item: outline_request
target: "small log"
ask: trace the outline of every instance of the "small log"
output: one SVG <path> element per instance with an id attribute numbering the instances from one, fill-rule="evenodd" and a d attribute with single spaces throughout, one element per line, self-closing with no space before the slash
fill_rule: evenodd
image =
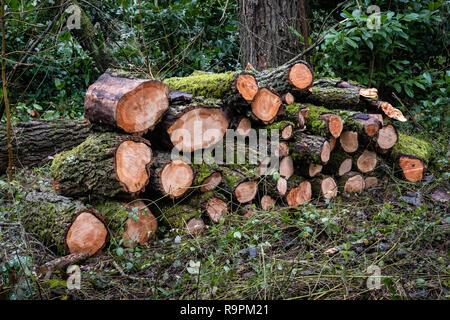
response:
<path id="1" fill-rule="evenodd" d="M 331 136 L 335 138 L 339 137 L 343 129 L 343 122 L 340 116 L 329 110 L 323 107 L 318 107 L 311 104 L 300 104 L 298 112 L 303 115 L 303 116 L 307 130 L 313 134 L 318 135 L 325 137 Z M 293 109 L 295 105 L 291 105 L 289 109 Z"/>
<path id="2" fill-rule="evenodd" d="M 127 77 L 119 71 L 105 72 L 87 90 L 85 102 L 85 117 L 92 123 L 98 123 L 121 129 L 129 133 L 143 133 L 152 130 L 167 110 L 169 106 L 169 89 L 165 84 L 157 80 L 151 79 L 141 79 L 133 77 Z"/>
<path id="3" fill-rule="evenodd" d="M 308 164 L 302 163 L 298 166 L 298 169 L 301 175 L 308 178 L 312 178 L 322 172 L 323 166 L 324 165 L 313 163 L 312 162 Z"/>
<path id="4" fill-rule="evenodd" d="M 316 197 L 322 197 L 325 199 L 331 199 L 337 196 L 338 192 L 338 186 L 334 178 L 330 176 L 320 176 L 311 180 L 311 182 L 312 194 Z"/>
<path id="5" fill-rule="evenodd" d="M 335 107 L 340 108 L 344 107 L 349 108 L 359 108 L 361 100 L 360 99 L 359 91 L 355 89 L 351 88 L 340 88 L 328 86 L 322 86 L 314 85 L 311 90 L 311 94 L 306 97 L 304 100 L 315 105 L 326 106 L 324 107 L 333 108 Z"/>
<path id="6" fill-rule="evenodd" d="M 290 152 L 294 161 L 303 161 L 326 164 L 329 160 L 331 151 L 329 143 L 324 137 L 318 136 L 308 135 L 300 131 L 295 131 L 294 136 L 295 142 L 290 143 Z"/>
<path id="7" fill-rule="evenodd" d="M 211 221 L 215 223 L 218 223 L 223 216 L 228 212 L 228 206 L 224 199 L 216 196 L 213 196 L 206 202 L 205 209 L 208 216 Z"/>
<path id="8" fill-rule="evenodd" d="M 395 127 L 391 124 L 386 124 L 388 125 L 383 126 L 380 130 L 377 137 L 377 145 L 381 150 L 386 151 L 391 149 L 397 143 L 398 139 L 398 133 Z"/>
<path id="9" fill-rule="evenodd" d="M 267 136 L 272 136 L 272 130 L 278 130 L 280 140 L 289 140 L 293 135 L 295 125 L 293 122 L 286 120 L 281 120 L 283 121 L 278 121 L 274 123 L 268 125 L 264 127 L 263 128 L 268 130 L 267 134 L 269 135 Z"/>
<path id="10" fill-rule="evenodd" d="M 244 136 L 248 136 L 250 131 L 252 128 L 251 121 L 247 117 L 243 117 L 241 118 L 240 118 L 235 127 L 235 130 L 238 135 Z"/>
<path id="11" fill-rule="evenodd" d="M 248 203 L 252 201 L 255 198 L 258 191 L 258 185 L 256 181 L 246 181 L 238 184 L 234 190 L 234 195 L 236 199 L 239 203 Z"/>
<path id="12" fill-rule="evenodd" d="M 89 133 L 90 125 L 85 121 L 63 120 L 41 120 L 25 122 L 21 122 L 12 125 L 11 140 L 13 151 L 13 165 L 15 169 L 19 169 L 25 166 L 32 167 L 42 165 L 51 161 L 56 154 L 63 151 L 71 149 L 84 141 Z M 0 174 L 6 171 L 8 164 L 8 157 L 6 131 L 6 126 L 2 124 L 0 127 Z"/>
<path id="13" fill-rule="evenodd" d="M 31 191 L 20 201 L 24 207 L 24 214 L 21 220 L 24 227 L 27 232 L 35 235 L 45 245 L 59 255 L 76 254 L 87 253 L 91 256 L 102 251 L 105 247 L 109 240 L 109 235 L 104 216 L 98 212 L 88 207 L 79 201 L 70 199 L 59 195 L 49 189 L 45 192 Z"/>
<path id="14" fill-rule="evenodd" d="M 365 135 L 371 137 L 376 135 L 383 124 L 383 117 L 379 114 L 367 114 L 353 111 L 343 110 L 335 110 L 334 112 L 341 117 L 344 122 L 344 130 L 357 132 L 361 136 Z"/>
<path id="15" fill-rule="evenodd" d="M 331 153 L 330 159 L 326 166 L 324 166 L 323 171 L 325 174 L 338 176 L 339 177 L 344 175 L 352 170 L 353 161 L 352 157 L 342 150 L 337 150 Z"/>
<path id="16" fill-rule="evenodd" d="M 291 178 L 289 182 L 288 190 L 286 194 L 286 201 L 288 205 L 292 207 L 296 207 L 310 200 L 312 196 L 312 192 L 311 183 L 303 178 L 298 176 L 296 176 Z"/>
<path id="17" fill-rule="evenodd" d="M 282 102 L 280 97 L 276 91 L 272 90 L 268 87 L 264 87 L 259 89 L 253 100 L 251 104 L 252 115 L 255 119 L 260 121 L 265 124 L 273 123 L 279 113 Z"/>
<path id="18" fill-rule="evenodd" d="M 260 201 L 261 205 L 261 208 L 265 211 L 267 211 L 272 209 L 275 207 L 276 201 L 273 199 L 268 195 L 264 195 L 261 199 Z"/>
<path id="19" fill-rule="evenodd" d="M 369 176 L 364 179 L 365 189 L 370 189 L 376 187 L 378 184 L 378 178 L 374 176 Z"/>
<path id="20" fill-rule="evenodd" d="M 217 188 L 222 182 L 222 176 L 221 172 L 214 172 L 201 181 L 201 186 L 200 188 L 201 192 L 206 192 L 211 191 Z"/>
<path id="21" fill-rule="evenodd" d="M 342 190 L 343 193 L 347 193 L 349 194 L 362 192 L 365 186 L 364 178 L 359 174 L 355 172 L 350 172 L 339 178 L 339 183 L 338 181 L 339 186 Z"/>
<path id="22" fill-rule="evenodd" d="M 153 159 L 151 181 L 148 187 L 149 191 L 161 196 L 167 196 L 172 199 L 179 198 L 189 191 L 194 182 L 195 174 L 194 170 L 191 164 L 183 159 L 180 158 L 172 159 L 171 154 L 172 153 L 159 151 L 154 153 Z"/>
<path id="23" fill-rule="evenodd" d="M 279 172 L 281 176 L 287 180 L 294 174 L 294 165 L 292 157 L 288 156 L 286 156 L 280 161 L 279 168 Z"/>
<path id="24" fill-rule="evenodd" d="M 367 173 L 372 171 L 376 168 L 377 162 L 377 155 L 374 151 L 364 150 L 361 154 L 357 156 L 356 165 L 359 171 L 363 173 Z"/>
<path id="25" fill-rule="evenodd" d="M 199 218 L 193 218 L 189 220 L 186 225 L 186 229 L 187 233 L 193 236 L 197 236 L 199 235 L 204 231 L 206 227 L 204 222 L 203 219 Z"/>
<path id="26" fill-rule="evenodd" d="M 128 198 L 133 195 L 144 191 L 150 177 L 150 168 L 152 160 L 152 151 L 147 140 L 140 138 L 112 133 L 91 134 L 83 143 L 71 150 L 60 153 L 54 159 L 51 166 L 51 172 L 55 189 L 63 195 L 73 197 L 89 197 L 98 198 L 107 197 L 111 198 L 118 197 Z"/>
<path id="27" fill-rule="evenodd" d="M 398 137 L 398 141 L 391 150 L 391 157 L 399 167 L 403 176 L 407 181 L 414 182 L 422 180 L 426 171 L 427 165 L 431 158 L 434 152 L 432 145 L 423 140 L 414 137 L 399 133 Z"/>
<path id="28" fill-rule="evenodd" d="M 339 139 L 340 143 L 340 145 L 345 152 L 349 153 L 353 153 L 357 151 L 359 147 L 358 137 L 358 133 L 353 131 L 344 131 L 341 135 Z"/>
<path id="29" fill-rule="evenodd" d="M 317 86 L 328 87 L 333 87 L 351 89 L 357 90 L 359 95 L 363 98 L 374 100 L 372 99 L 378 99 L 378 90 L 375 88 L 366 88 L 356 83 L 349 81 L 345 81 L 341 79 L 337 78 L 326 77 L 318 79 L 313 84 Z"/>
<path id="30" fill-rule="evenodd" d="M 282 98 L 283 102 L 287 105 L 289 105 L 295 102 L 295 97 L 289 92 L 288 92 L 282 96 Z"/>

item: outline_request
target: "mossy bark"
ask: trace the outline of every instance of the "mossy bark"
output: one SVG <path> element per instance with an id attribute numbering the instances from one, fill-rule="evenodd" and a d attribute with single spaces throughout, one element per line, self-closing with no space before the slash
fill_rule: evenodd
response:
<path id="1" fill-rule="evenodd" d="M 85 121 L 61 120 L 44 120 L 25 122 L 21 122 L 12 126 L 13 166 L 18 169 L 27 166 L 31 167 L 51 161 L 51 157 L 62 151 L 70 149 L 83 142 L 89 134 L 90 125 Z M 0 174 L 6 170 L 8 163 L 8 156 L 6 138 L 6 127 L 0 124 Z"/>
<path id="2" fill-rule="evenodd" d="M 200 71 L 194 71 L 190 76 L 184 77 L 174 77 L 165 79 L 163 82 L 167 84 L 171 90 L 182 91 L 194 95 L 194 97 L 202 97 L 206 98 L 219 99 L 226 105 L 234 107 L 235 111 L 240 111 L 241 107 L 248 109 L 250 106 L 248 102 L 240 94 L 236 87 L 236 79 L 243 72 L 235 71 L 231 71 L 223 73 L 212 73 Z"/>
<path id="3" fill-rule="evenodd" d="M 359 107 L 361 102 L 360 99 L 359 91 L 355 89 L 349 88 L 340 88 L 328 86 L 318 86 L 314 85 L 312 88 L 311 94 L 306 97 L 305 100 L 316 105 L 321 105 L 331 108 L 335 107 L 339 108 L 346 107 Z"/>
<path id="4" fill-rule="evenodd" d="M 123 198 L 129 198 L 132 196 L 120 182 L 117 177 L 115 165 L 115 152 L 121 142 L 129 140 L 147 141 L 135 137 L 108 132 L 91 134 L 83 143 L 71 150 L 60 153 L 54 159 L 51 166 L 51 172 L 54 183 L 55 189 L 63 195 L 73 197 L 78 197 L 101 198 L 105 197 L 110 198 L 118 197 Z"/>
<path id="5" fill-rule="evenodd" d="M 289 144 L 290 149 L 290 153 L 295 163 L 301 161 L 304 163 L 314 162 L 315 163 L 323 163 L 322 158 L 322 149 L 325 143 L 329 143 L 326 139 L 320 136 L 308 135 L 300 131 L 296 131 L 294 134 L 294 141 Z"/>
<path id="6" fill-rule="evenodd" d="M 37 236 L 45 245 L 59 255 L 70 254 L 66 245 L 66 234 L 72 222 L 80 212 L 85 212 L 93 210 L 79 201 L 70 199 L 59 195 L 51 191 L 42 192 L 32 191 L 25 196 L 20 202 L 24 207 L 24 214 L 21 221 L 26 231 Z"/>

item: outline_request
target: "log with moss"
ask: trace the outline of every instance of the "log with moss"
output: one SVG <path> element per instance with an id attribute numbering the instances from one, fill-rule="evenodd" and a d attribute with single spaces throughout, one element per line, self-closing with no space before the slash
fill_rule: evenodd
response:
<path id="1" fill-rule="evenodd" d="M 109 240 L 109 235 L 104 216 L 79 201 L 70 199 L 47 190 L 46 192 L 31 191 L 20 201 L 24 207 L 24 214 L 21 221 L 26 231 L 34 235 L 40 240 L 49 248 L 59 255 L 86 253 L 87 251 L 91 255 L 98 253 L 104 248 Z"/>
<path id="2" fill-rule="evenodd" d="M 309 92 L 314 80 L 314 73 L 312 67 L 307 62 L 299 60 L 291 64 L 285 64 L 278 67 L 265 70 L 259 72 L 255 72 L 255 77 L 260 87 L 268 86 L 275 90 L 278 93 L 284 95 L 288 93 L 295 96 L 303 96 Z"/>
<path id="3" fill-rule="evenodd" d="M 71 149 L 84 141 L 89 134 L 90 126 L 86 121 L 62 120 L 42 120 L 26 122 L 20 122 L 12 126 L 12 130 L 13 166 L 17 169 L 36 166 L 44 164 L 52 160 L 55 155 L 66 150 Z M 8 165 L 8 156 L 6 138 L 6 125 L 0 125 L 0 173 L 5 172 Z"/>
<path id="4" fill-rule="evenodd" d="M 319 164 L 326 164 L 329 160 L 331 151 L 329 142 L 324 138 L 320 136 L 308 135 L 300 131 L 295 131 L 293 139 L 295 141 L 290 143 L 290 153 L 295 162 L 301 161 L 308 162 L 306 163 L 313 162 Z"/>
<path id="5" fill-rule="evenodd" d="M 267 136 L 270 137 L 277 133 L 280 140 L 289 140 L 293 135 L 294 130 L 296 126 L 293 121 L 285 120 L 281 120 L 265 126 L 263 127 L 259 127 L 259 129 L 266 129 L 267 131 Z"/>
<path id="6" fill-rule="evenodd" d="M 143 201 L 139 200 L 135 200 L 127 203 L 108 200 L 100 200 L 93 203 L 92 206 L 105 217 L 105 222 L 111 235 L 117 238 L 123 247 L 136 247 L 138 244 L 143 245 L 147 243 L 156 236 L 156 232 L 158 224 L 157 220 Z"/>
<path id="7" fill-rule="evenodd" d="M 331 137 L 338 138 L 342 132 L 344 123 L 340 116 L 335 112 L 322 107 L 315 106 L 311 104 L 304 104 L 296 103 L 289 105 L 286 109 L 286 114 L 292 116 L 301 114 L 303 116 L 304 122 L 306 126 L 306 131 L 310 132 L 311 134 L 318 135 L 325 137 Z"/>
<path id="8" fill-rule="evenodd" d="M 337 78 L 327 77 L 317 79 L 314 83 L 315 86 L 328 87 L 334 87 L 348 89 L 352 89 L 357 90 L 359 95 L 363 98 L 373 100 L 378 98 L 378 90 L 375 88 L 367 88 L 353 81 L 345 81 L 341 79 Z"/>
<path id="9" fill-rule="evenodd" d="M 97 123 L 115 128 L 119 128 L 129 133 L 139 133 L 141 134 L 153 129 L 167 110 L 169 106 L 169 88 L 163 83 L 154 79 L 141 79 L 128 75 L 123 71 L 108 71 L 99 77 L 96 82 L 91 85 L 86 92 L 85 106 L 85 117 L 92 123 Z"/>
<path id="10" fill-rule="evenodd" d="M 426 171 L 429 161 L 430 161 L 434 151 L 430 143 L 425 141 L 405 134 L 399 133 L 398 137 L 398 141 L 392 149 L 391 152 L 391 158 L 393 159 L 400 169 L 404 178 L 408 181 L 415 182 L 422 180 Z"/>
<path id="11" fill-rule="evenodd" d="M 128 198 L 133 195 L 144 191 L 149 181 L 152 152 L 149 142 L 145 139 L 113 133 L 96 133 L 91 135 L 81 144 L 71 150 L 60 153 L 54 159 L 51 166 L 51 172 L 55 189 L 62 195 L 73 197 L 88 197 L 93 198 L 112 197 L 124 197 Z"/>
<path id="12" fill-rule="evenodd" d="M 186 92 L 194 95 L 194 97 L 203 97 L 208 98 L 221 99 L 225 105 L 248 108 L 250 103 L 258 92 L 258 84 L 253 75 L 246 72 L 233 71 L 222 73 L 213 73 L 198 71 L 194 71 L 190 76 L 184 77 L 176 77 L 165 79 L 164 82 L 169 86 L 170 90 L 174 90 Z"/>

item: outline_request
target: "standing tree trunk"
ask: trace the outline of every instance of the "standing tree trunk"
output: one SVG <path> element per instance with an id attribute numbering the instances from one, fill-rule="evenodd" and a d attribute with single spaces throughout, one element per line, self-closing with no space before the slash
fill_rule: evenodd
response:
<path id="1" fill-rule="evenodd" d="M 281 65 L 296 56 L 302 47 L 302 40 L 292 30 L 300 31 L 301 25 L 299 3 L 296 1 L 272 0 L 238 0 L 238 6 L 239 26 L 241 54 L 241 62 L 244 67 L 248 62 L 258 70 L 261 70 Z"/>

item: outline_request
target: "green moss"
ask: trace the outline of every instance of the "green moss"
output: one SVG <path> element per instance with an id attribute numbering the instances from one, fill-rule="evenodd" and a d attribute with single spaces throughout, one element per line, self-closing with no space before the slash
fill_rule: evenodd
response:
<path id="1" fill-rule="evenodd" d="M 291 125 L 295 127 L 295 124 L 291 121 L 287 120 L 283 120 L 281 121 L 280 121 L 267 125 L 265 128 L 269 130 L 269 133 L 268 133 L 270 136 L 270 130 L 277 129 L 277 130 L 281 130 L 285 128 L 286 126 Z"/>
<path id="2" fill-rule="evenodd" d="M 211 167 L 205 163 L 200 164 L 202 165 L 198 165 L 195 179 L 194 183 L 195 185 L 199 185 L 205 179 L 211 175 L 215 171 L 211 170 Z"/>
<path id="3" fill-rule="evenodd" d="M 287 117 L 294 119 L 297 117 L 298 112 L 300 108 L 304 106 L 303 104 L 299 103 L 293 103 L 291 104 L 286 106 L 285 113 Z"/>
<path id="4" fill-rule="evenodd" d="M 106 223 L 109 229 L 117 232 L 121 230 L 124 224 L 128 217 L 130 210 L 128 209 L 120 203 L 115 201 L 101 201 L 94 203 L 93 207 L 103 215 L 104 215 L 106 219 Z M 115 235 L 118 236 L 119 234 Z"/>
<path id="5" fill-rule="evenodd" d="M 188 204 L 175 204 L 175 205 L 168 207 L 162 209 L 162 214 L 161 218 L 164 223 L 172 228 L 183 230 L 185 227 L 187 222 L 192 218 L 197 217 L 201 217 L 202 213 L 202 210 Z"/>
<path id="6" fill-rule="evenodd" d="M 198 71 L 187 77 L 176 77 L 165 79 L 164 82 L 168 85 L 171 90 L 176 90 L 188 92 L 196 96 L 201 96 L 209 98 L 215 98 L 220 99 L 227 95 L 231 88 L 231 86 L 238 72 L 212 73 L 201 72 Z"/>
<path id="7" fill-rule="evenodd" d="M 433 154 L 433 149 L 430 143 L 420 139 L 401 133 L 399 133 L 399 137 L 398 141 L 394 146 L 392 150 L 392 157 L 396 158 L 401 155 L 407 155 L 416 157 L 422 159 L 426 164 L 430 160 Z"/>

